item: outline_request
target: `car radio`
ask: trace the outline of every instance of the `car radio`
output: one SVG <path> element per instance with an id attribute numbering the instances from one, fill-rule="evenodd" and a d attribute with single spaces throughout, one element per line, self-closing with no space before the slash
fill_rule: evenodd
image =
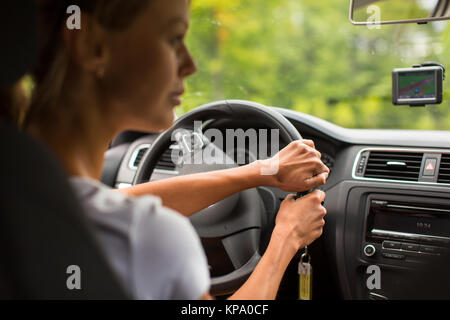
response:
<path id="1" fill-rule="evenodd" d="M 381 267 L 382 279 L 382 290 L 366 292 L 371 299 L 375 295 L 387 298 L 423 297 L 432 294 L 442 294 L 439 284 L 450 279 L 445 271 L 439 270 L 431 272 L 438 265 L 448 265 L 450 249 L 450 206 L 443 203 L 439 204 L 429 199 L 416 198 L 416 200 L 410 197 L 399 199 L 388 195 L 384 198 L 380 195 L 372 194 L 367 200 L 364 228 L 364 234 L 361 245 L 360 257 L 366 266 L 375 265 Z M 424 289 L 422 291 L 418 290 L 418 286 Z M 445 297 L 450 296 L 445 291 Z"/>
<path id="2" fill-rule="evenodd" d="M 364 254 L 371 257 L 377 249 L 375 244 L 382 244 L 380 246 L 382 257 L 401 260 L 406 258 L 408 255 L 418 257 L 422 254 L 440 255 L 446 253 L 450 245 L 450 209 L 442 206 L 427 204 L 413 204 L 375 199 L 371 199 L 366 225 L 366 239 L 368 243 L 364 248 Z"/>
<path id="3" fill-rule="evenodd" d="M 383 248 L 404 251 L 428 253 L 438 253 L 440 250 L 433 251 L 428 246 L 438 246 L 444 248 L 450 247 L 450 208 L 436 205 L 424 204 L 414 204 L 372 199 L 370 203 L 369 213 L 367 219 L 367 239 L 376 241 L 393 240 L 388 242 L 383 242 Z M 393 241 L 405 241 L 404 245 L 396 244 L 395 246 Z M 418 244 L 416 246 L 410 243 Z"/>

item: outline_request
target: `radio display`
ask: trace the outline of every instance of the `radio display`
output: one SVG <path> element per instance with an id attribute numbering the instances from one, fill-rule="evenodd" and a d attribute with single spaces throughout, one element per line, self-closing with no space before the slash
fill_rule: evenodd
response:
<path id="1" fill-rule="evenodd" d="M 380 210 L 376 210 L 376 212 L 373 216 L 373 229 L 376 229 L 404 233 L 417 234 L 440 237 L 450 237 L 450 215 L 413 214 L 405 214 L 389 212 L 384 212 Z"/>

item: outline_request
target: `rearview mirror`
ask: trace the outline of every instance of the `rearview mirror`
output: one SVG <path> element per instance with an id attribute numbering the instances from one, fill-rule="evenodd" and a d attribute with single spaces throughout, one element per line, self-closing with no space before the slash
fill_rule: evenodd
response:
<path id="1" fill-rule="evenodd" d="M 388 24 L 411 23 L 425 23 L 435 21 L 450 20 L 450 0 L 351 0 L 350 5 L 350 19 L 353 25 L 377 25 Z"/>

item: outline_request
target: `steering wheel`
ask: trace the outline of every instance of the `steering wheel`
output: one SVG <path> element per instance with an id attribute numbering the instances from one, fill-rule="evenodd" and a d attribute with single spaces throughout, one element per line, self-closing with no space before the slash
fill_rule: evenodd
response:
<path id="1" fill-rule="evenodd" d="M 211 294 L 216 295 L 231 294 L 242 285 L 253 271 L 261 257 L 259 250 L 261 225 L 261 212 L 264 212 L 263 203 L 257 189 L 250 189 L 235 194 L 191 216 L 190 220 L 200 237 L 210 264 L 211 272 Z M 279 113 L 273 109 L 253 102 L 236 100 L 226 100 L 203 105 L 189 112 L 177 120 L 175 124 L 156 139 L 141 161 L 136 173 L 134 184 L 148 182 L 158 161 L 174 142 L 174 138 L 180 130 L 192 129 L 195 121 L 206 121 L 216 119 L 252 119 L 270 128 L 278 129 L 281 141 L 289 142 L 302 139 L 301 135 L 293 125 Z M 180 175 L 217 170 L 237 166 L 235 163 L 231 165 L 215 164 L 211 165 L 201 164 L 184 165 L 180 163 L 177 167 Z M 178 135 L 177 139 L 181 144 L 186 136 Z M 193 148 L 187 151 L 194 153 Z M 214 150 L 219 153 L 223 150 Z"/>

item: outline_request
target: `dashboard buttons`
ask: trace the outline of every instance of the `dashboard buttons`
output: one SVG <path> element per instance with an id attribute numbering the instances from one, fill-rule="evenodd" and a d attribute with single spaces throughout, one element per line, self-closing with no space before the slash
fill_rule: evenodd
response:
<path id="1" fill-rule="evenodd" d="M 391 253 L 395 255 L 392 251 L 417 253 L 424 254 L 422 253 L 437 255 L 442 254 L 442 248 L 434 246 L 424 245 L 420 245 L 416 243 L 405 243 L 393 241 L 388 241 L 386 240 L 382 242 L 382 249 L 390 250 L 385 253 Z M 384 256 L 385 251 L 383 251 L 383 256 L 390 258 L 395 258 L 391 256 Z M 367 245 L 364 250 L 367 256 L 366 250 Z M 368 248 L 369 253 L 372 251 Z"/>
<path id="2" fill-rule="evenodd" d="M 394 249 L 398 250 L 402 249 L 402 244 L 401 242 L 387 241 L 383 241 L 383 243 L 382 245 L 384 249 Z"/>
<path id="3" fill-rule="evenodd" d="M 376 250 L 374 246 L 370 244 L 369 244 L 365 246 L 363 250 L 365 255 L 368 257 L 372 257 L 375 254 Z"/>
<path id="4" fill-rule="evenodd" d="M 439 255 L 441 252 L 440 248 L 436 247 L 430 246 L 421 245 L 419 249 L 421 251 L 419 252 L 430 254 Z"/>
<path id="5" fill-rule="evenodd" d="M 382 255 L 383 257 L 393 259 L 401 260 L 405 258 L 405 255 L 401 254 L 385 252 L 383 252 Z"/>
<path id="6" fill-rule="evenodd" d="M 417 244 L 403 243 L 402 248 L 402 250 L 414 252 L 418 252 L 419 250 L 419 245 Z"/>

